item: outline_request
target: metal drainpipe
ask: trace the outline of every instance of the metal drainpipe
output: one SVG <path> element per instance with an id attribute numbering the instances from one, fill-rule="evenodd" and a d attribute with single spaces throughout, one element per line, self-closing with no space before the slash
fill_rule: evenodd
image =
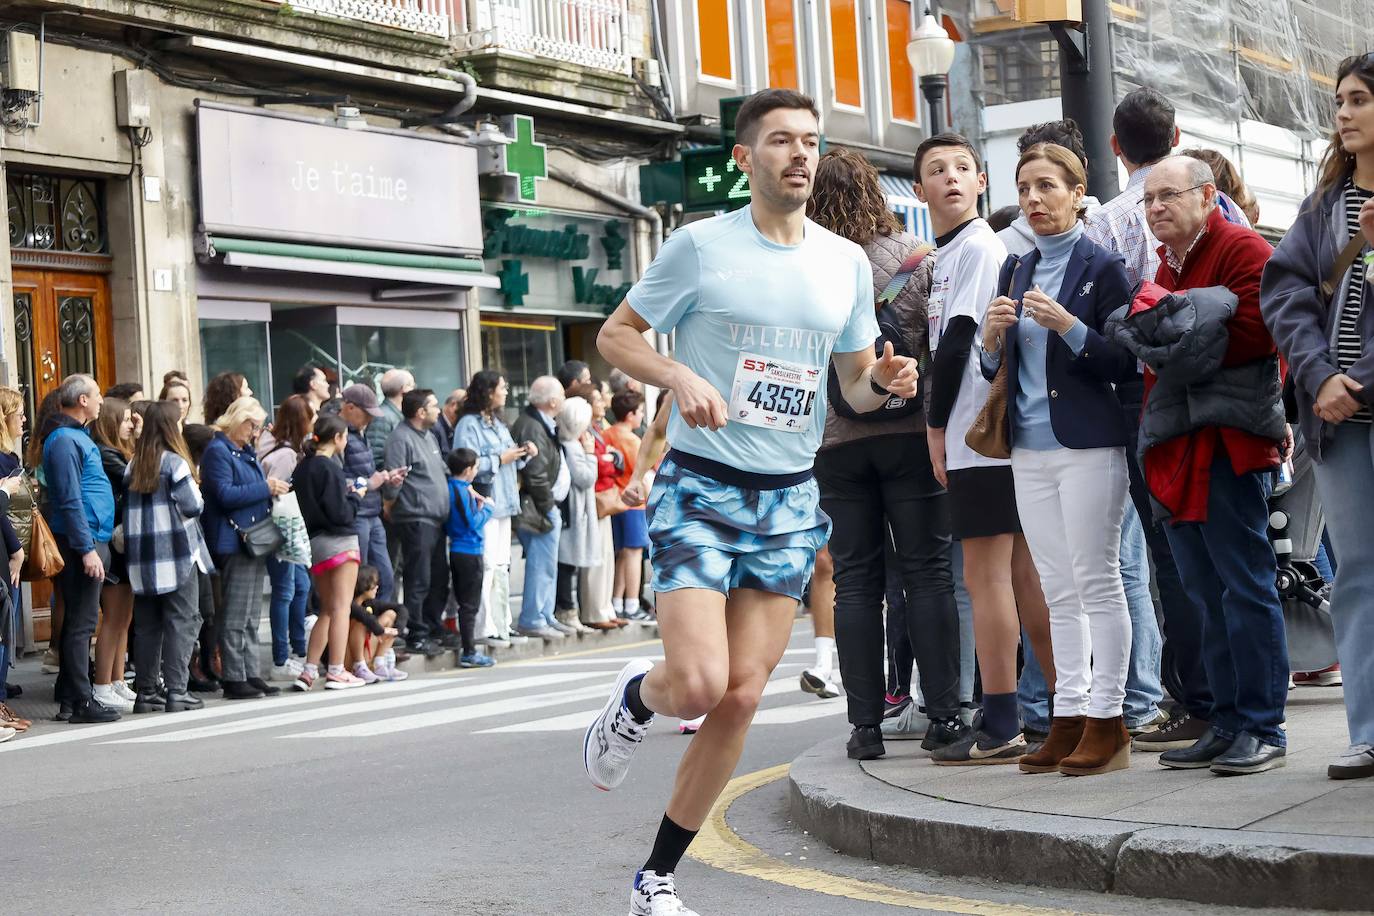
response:
<path id="1" fill-rule="evenodd" d="M 463 93 L 461 98 L 455 105 L 439 117 L 442 122 L 455 119 L 472 109 L 476 103 L 478 95 L 478 88 L 476 80 L 468 73 L 447 68 L 439 68 L 435 71 L 438 75 L 459 83 L 463 86 Z"/>

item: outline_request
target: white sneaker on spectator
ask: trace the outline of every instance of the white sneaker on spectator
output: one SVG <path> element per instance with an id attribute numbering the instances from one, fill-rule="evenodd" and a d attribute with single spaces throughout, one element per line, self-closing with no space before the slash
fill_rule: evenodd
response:
<path id="1" fill-rule="evenodd" d="M 113 681 L 112 686 L 116 694 L 131 704 L 136 700 L 136 694 L 124 680 Z"/>
<path id="2" fill-rule="evenodd" d="M 531 638 L 513 632 L 508 634 L 504 637 L 505 641 L 513 645 L 528 643 Z"/>
<path id="3" fill-rule="evenodd" d="M 650 871 L 641 871 L 636 877 L 632 890 L 630 916 L 700 916 L 696 912 L 689 909 L 683 904 L 675 888 L 673 874 L 660 875 Z"/>
<path id="4" fill-rule="evenodd" d="M 59 673 L 60 667 L 60 662 L 56 648 L 50 647 L 45 652 L 42 659 L 41 668 L 41 673 L 46 674 L 55 674 Z"/>
<path id="5" fill-rule="evenodd" d="M 16 736 L 17 732 L 15 729 L 8 727 L 0 727 L 0 744 L 8 741 Z"/>
<path id="6" fill-rule="evenodd" d="M 578 631 L 575 627 L 562 621 L 554 620 L 547 625 L 567 636 L 577 635 Z"/>
<path id="7" fill-rule="evenodd" d="M 293 670 L 289 660 L 285 665 L 272 665 L 269 675 L 269 680 L 288 682 L 293 681 L 300 675 L 300 669 Z"/>
<path id="8" fill-rule="evenodd" d="M 133 700 L 126 700 L 115 692 L 113 685 L 109 684 L 103 685 L 93 685 L 92 694 L 94 700 L 104 706 L 122 712 L 133 712 Z"/>

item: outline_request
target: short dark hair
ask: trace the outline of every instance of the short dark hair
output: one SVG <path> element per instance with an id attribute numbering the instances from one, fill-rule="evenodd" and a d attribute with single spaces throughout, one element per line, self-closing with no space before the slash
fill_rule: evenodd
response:
<path id="1" fill-rule="evenodd" d="M 142 393 L 146 390 L 141 383 L 131 382 L 115 384 L 105 391 L 104 396 L 108 398 L 114 398 L 127 401 L 141 400 L 133 397 L 133 395 Z"/>
<path id="2" fill-rule="evenodd" d="M 561 366 L 556 374 L 558 380 L 566 389 L 579 379 L 583 371 L 589 370 L 589 365 L 585 362 L 578 360 L 568 360 Z"/>
<path id="3" fill-rule="evenodd" d="M 792 109 L 809 111 L 819 122 L 820 114 L 813 99 L 805 94 L 790 89 L 765 89 L 750 96 L 742 103 L 737 113 L 735 125 L 736 141 L 742 146 L 752 146 L 756 140 L 759 123 L 768 113 L 778 109 Z"/>
<path id="4" fill-rule="evenodd" d="M 1078 156 L 1083 163 L 1085 171 L 1088 167 L 1088 158 L 1086 154 L 1083 135 L 1076 121 L 1070 118 L 1033 125 L 1023 132 L 1017 143 L 1018 154 L 1023 153 L 1034 145 L 1048 143 L 1065 147 Z"/>
<path id="5" fill-rule="evenodd" d="M 644 397 L 641 392 L 625 390 L 613 396 L 611 404 L 612 413 L 618 421 L 624 421 L 631 414 L 644 405 Z"/>
<path id="6" fill-rule="evenodd" d="M 474 450 L 464 447 L 459 447 L 451 450 L 446 457 L 446 463 L 450 474 L 455 477 L 462 475 L 470 468 L 477 464 L 478 456 Z"/>
<path id="7" fill-rule="evenodd" d="M 980 173 L 983 169 L 982 160 L 973 144 L 962 135 L 954 132 L 943 132 L 934 135 L 921 142 L 916 149 L 913 159 L 913 180 L 918 183 L 921 181 L 921 169 L 925 155 L 935 148 L 954 147 L 961 148 L 967 151 L 973 159 L 976 167 Z"/>
<path id="8" fill-rule="evenodd" d="M 1175 131 L 1175 108 L 1159 91 L 1143 86 L 1128 93 L 1116 107 L 1113 119 L 1113 130 L 1123 156 L 1136 165 L 1149 165 L 1167 156 L 1173 147 Z"/>
<path id="9" fill-rule="evenodd" d="M 434 391 L 426 388 L 417 388 L 402 395 L 401 414 L 406 419 L 413 419 L 423 408 L 430 397 L 435 397 Z"/>
<path id="10" fill-rule="evenodd" d="M 292 393 L 304 395 L 309 393 L 315 372 L 323 373 L 323 369 L 313 363 L 307 363 L 299 369 L 292 380 Z"/>
<path id="11" fill-rule="evenodd" d="M 361 565 L 358 570 L 355 586 L 355 598 L 359 597 L 369 590 L 379 586 L 380 580 L 379 570 L 375 567 L 370 565 Z"/>
<path id="12" fill-rule="evenodd" d="M 988 216 L 988 224 L 995 232 L 999 232 L 1012 224 L 1022 212 L 1018 205 L 1009 205 L 998 209 Z"/>

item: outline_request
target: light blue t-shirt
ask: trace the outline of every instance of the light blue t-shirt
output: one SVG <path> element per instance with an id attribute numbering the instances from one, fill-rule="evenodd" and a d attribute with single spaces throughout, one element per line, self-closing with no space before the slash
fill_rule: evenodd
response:
<path id="1" fill-rule="evenodd" d="M 826 377 L 831 353 L 869 350 L 878 336 L 871 269 L 862 248 L 807 219 L 802 244 L 788 247 L 766 239 L 755 227 L 750 207 L 688 225 L 673 233 L 628 296 L 629 306 L 660 333 L 676 332 L 674 357 L 716 388 L 729 405 L 729 423 L 721 430 L 690 429 L 674 408 L 667 435 L 672 447 L 752 473 L 785 475 L 810 469 L 821 441 L 826 411 Z"/>

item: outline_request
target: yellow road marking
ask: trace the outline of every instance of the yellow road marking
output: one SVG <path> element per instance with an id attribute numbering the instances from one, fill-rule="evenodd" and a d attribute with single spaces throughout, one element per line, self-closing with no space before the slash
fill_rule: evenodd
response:
<path id="1" fill-rule="evenodd" d="M 1004 904 L 945 895 L 919 893 L 864 880 L 830 874 L 813 868 L 794 865 L 769 855 L 743 839 L 727 825 L 726 814 L 731 804 L 743 795 L 784 778 L 791 767 L 785 764 L 735 778 L 727 786 L 688 851 L 691 857 L 711 867 L 727 872 L 826 895 L 885 904 L 909 909 L 995 916 L 1059 916 L 1077 911 Z"/>

